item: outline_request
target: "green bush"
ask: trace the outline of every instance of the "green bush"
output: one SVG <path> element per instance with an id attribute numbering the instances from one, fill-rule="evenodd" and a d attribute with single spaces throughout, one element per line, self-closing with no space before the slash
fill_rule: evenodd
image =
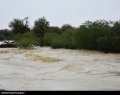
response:
<path id="1" fill-rule="evenodd" d="M 59 38 L 54 38 L 56 39 L 53 39 L 51 46 L 51 47 L 55 49 L 60 48 L 65 48 L 65 44 L 64 40 L 63 40 Z"/>
<path id="2" fill-rule="evenodd" d="M 61 38 L 64 39 L 65 43 L 65 48 L 70 49 L 76 49 L 76 44 L 75 39 L 76 29 L 68 29 L 66 30 L 62 33 Z"/>
<path id="3" fill-rule="evenodd" d="M 51 46 L 52 44 L 53 39 L 58 38 L 59 35 L 53 32 L 54 33 L 47 33 L 49 32 L 45 33 L 43 40 L 44 46 Z"/>
<path id="4" fill-rule="evenodd" d="M 65 43 L 64 38 L 60 35 L 56 33 L 52 32 L 52 33 L 47 32 L 49 33 L 45 33 L 43 40 L 44 44 L 44 46 L 50 46 L 55 49 L 58 48 L 65 48 Z"/>
<path id="5" fill-rule="evenodd" d="M 14 36 L 14 39 L 17 43 L 17 47 L 26 49 L 30 49 L 34 47 L 36 45 L 38 45 L 38 39 L 34 36 L 33 32 L 29 32 L 22 34 L 18 34 Z"/>
<path id="6" fill-rule="evenodd" d="M 104 37 L 102 37 L 98 39 L 98 50 L 105 52 L 119 53 L 120 53 L 120 21 L 116 21 L 118 22 L 113 23 L 113 25 L 110 30 L 108 34 L 109 35 L 107 35 Z"/>
<path id="7" fill-rule="evenodd" d="M 0 41 L 1 41 L 5 40 L 5 36 L 4 35 L 0 35 Z"/>
<path id="8" fill-rule="evenodd" d="M 55 34 L 52 40 L 51 47 L 55 49 L 60 48 L 65 48 L 65 43 L 66 45 L 64 38 L 60 35 L 57 34 L 56 36 Z"/>
<path id="9" fill-rule="evenodd" d="M 114 36 L 115 37 L 109 36 L 105 36 L 107 37 L 101 37 L 98 41 L 99 46 L 98 44 L 98 50 L 100 51 L 107 52 L 105 53 L 109 52 L 116 53 L 120 53 L 120 37 Z"/>
<path id="10" fill-rule="evenodd" d="M 98 42 L 97 42 L 99 38 L 104 37 L 108 34 L 111 28 L 110 27 L 108 22 L 103 20 L 98 20 L 100 21 L 96 20 L 98 21 L 92 22 L 88 21 L 86 22 L 78 28 L 78 30 L 76 34 L 76 43 L 78 48 L 83 49 L 93 50 L 97 50 L 98 44 Z"/>

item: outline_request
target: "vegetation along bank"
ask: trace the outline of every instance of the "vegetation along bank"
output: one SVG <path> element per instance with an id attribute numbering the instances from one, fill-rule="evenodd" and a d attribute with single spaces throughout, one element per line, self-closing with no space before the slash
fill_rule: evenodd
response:
<path id="1" fill-rule="evenodd" d="M 25 20 L 18 19 L 14 19 L 10 22 L 9 23 L 10 30 L 8 29 L 6 29 L 0 30 L 0 41 L 9 40 L 14 40 L 16 43 L 17 44 L 13 46 L 16 47 L 25 48 L 29 49 L 34 47 L 32 46 L 50 46 L 55 49 L 59 48 L 74 49 L 80 49 L 93 50 L 100 51 L 108 53 L 108 52 L 115 53 L 120 53 L 120 20 L 118 21 L 109 21 L 102 19 L 94 21 L 86 21 L 81 25 L 78 27 L 74 27 L 69 24 L 65 24 L 61 27 L 54 26 L 50 26 L 50 22 L 46 20 L 45 16 L 40 18 L 36 20 L 35 20 L 33 28 L 30 27 L 29 24 L 28 18 L 23 19 Z M 2 47 L 1 44 L 0 47 Z"/>

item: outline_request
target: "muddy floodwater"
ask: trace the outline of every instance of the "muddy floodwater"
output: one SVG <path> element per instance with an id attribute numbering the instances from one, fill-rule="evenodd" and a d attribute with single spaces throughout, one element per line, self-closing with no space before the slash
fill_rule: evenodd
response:
<path id="1" fill-rule="evenodd" d="M 33 90 L 37 91 L 44 90 L 93 90 L 120 90 L 120 54 L 115 54 L 109 53 L 107 54 L 99 52 L 94 51 L 80 50 L 60 49 L 52 49 L 49 47 L 39 47 L 33 50 L 25 50 L 14 48 L 0 48 L 0 89 L 11 90 Z"/>

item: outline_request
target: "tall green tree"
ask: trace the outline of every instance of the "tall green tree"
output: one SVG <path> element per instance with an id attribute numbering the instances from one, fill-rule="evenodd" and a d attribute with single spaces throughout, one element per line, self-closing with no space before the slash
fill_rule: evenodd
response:
<path id="1" fill-rule="evenodd" d="M 22 20 L 18 19 L 12 19 L 14 20 L 10 22 L 9 25 L 9 26 L 14 34 L 16 34 L 20 33 L 21 34 L 26 32 L 30 30 L 29 25 L 28 17 L 26 17 Z"/>
<path id="2" fill-rule="evenodd" d="M 43 46 L 43 38 L 45 33 L 49 26 L 49 22 L 44 18 L 46 17 L 41 17 L 43 18 L 40 18 L 34 22 L 34 25 L 33 30 L 38 37 L 39 37 L 40 41 L 40 45 Z"/>

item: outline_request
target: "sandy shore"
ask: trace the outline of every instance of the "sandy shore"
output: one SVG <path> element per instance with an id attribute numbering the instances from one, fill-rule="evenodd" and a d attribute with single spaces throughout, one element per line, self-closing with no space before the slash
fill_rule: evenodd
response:
<path id="1" fill-rule="evenodd" d="M 120 54 L 106 54 L 99 52 L 93 51 L 79 50 L 59 49 L 52 49 L 49 47 L 41 47 L 34 50 L 26 50 L 11 48 L 0 48 L 0 89 L 13 90 L 33 90 L 37 91 L 44 90 L 93 90 L 120 90 Z"/>

